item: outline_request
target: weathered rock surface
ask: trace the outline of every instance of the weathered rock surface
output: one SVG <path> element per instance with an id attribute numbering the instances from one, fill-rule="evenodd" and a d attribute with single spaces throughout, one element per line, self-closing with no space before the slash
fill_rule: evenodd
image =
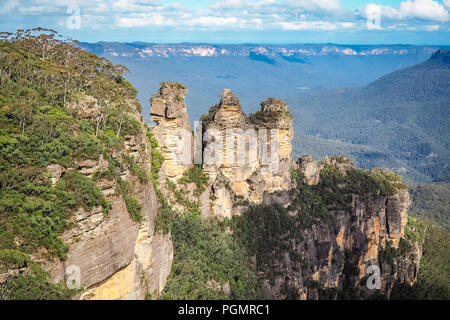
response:
<path id="1" fill-rule="evenodd" d="M 100 207 L 88 212 L 81 208 L 71 216 L 69 223 L 73 226 L 61 236 L 69 248 L 66 261 L 43 262 L 43 266 L 52 276 L 54 282 L 69 279 L 76 268 L 80 271 L 81 285 L 86 289 L 81 298 L 86 299 L 144 299 L 146 295 L 155 298 L 161 293 L 171 269 L 173 254 L 171 237 L 155 233 L 155 222 L 158 212 L 158 205 L 152 184 L 140 182 L 130 171 L 129 167 L 122 167 L 120 174 L 121 178 L 133 187 L 134 195 L 141 205 L 142 222 L 138 223 L 131 220 L 122 196 L 117 191 L 117 185 L 114 180 L 100 179 L 95 181 L 112 207 L 106 215 Z M 139 134 L 125 137 L 124 149 L 113 153 L 114 158 L 119 159 L 123 156 L 133 156 L 136 163 L 149 174 L 151 170 L 151 147 L 143 129 Z M 91 177 L 97 172 L 108 168 L 108 161 L 101 156 L 98 160 L 90 159 L 72 163 L 71 167 L 86 176 Z M 52 176 L 52 183 L 56 183 L 67 169 L 60 166 L 53 165 L 46 168 Z M 81 109 L 84 115 L 89 116 L 89 108 L 96 102 L 89 98 L 85 98 Z M 136 108 L 135 117 L 137 121 L 143 121 Z"/>
<path id="2" fill-rule="evenodd" d="M 163 169 L 167 178 L 176 181 L 182 176 L 185 170 L 193 166 L 193 143 L 192 130 L 188 120 L 185 98 L 187 91 L 185 87 L 177 83 L 163 83 L 158 93 L 152 96 L 151 101 L 151 120 L 158 124 L 150 130 L 154 135 L 160 147 L 161 152 L 164 157 Z"/>
<path id="3" fill-rule="evenodd" d="M 292 125 L 292 118 L 284 101 L 271 98 L 261 103 L 261 111 L 248 117 L 243 113 L 238 99 L 229 89 L 225 89 L 222 94 L 220 104 L 211 110 L 207 120 L 204 124 L 203 145 L 203 167 L 210 177 L 210 187 L 215 200 L 212 204 L 212 214 L 222 218 L 242 213 L 245 203 L 254 204 L 263 203 L 264 193 L 270 193 L 290 190 L 290 178 L 289 171 L 293 163 L 291 157 L 293 132 Z"/>
<path id="4" fill-rule="evenodd" d="M 386 252 L 401 247 L 408 219 L 407 212 L 410 202 L 407 190 L 401 188 L 391 196 L 350 194 L 347 200 L 347 209 L 328 208 L 329 216 L 327 221 L 315 221 L 309 225 L 299 226 L 294 238 L 283 234 L 282 244 L 263 265 L 258 265 L 259 257 L 252 257 L 254 268 L 265 279 L 263 287 L 268 298 L 275 299 L 297 298 L 303 299 L 334 298 L 345 288 L 358 289 L 358 298 L 370 297 L 378 293 L 389 294 L 395 280 L 414 284 L 421 255 L 421 248 L 416 242 L 393 258 L 386 258 Z M 203 218 L 217 217 L 221 219 L 243 214 L 250 205 L 280 205 L 288 209 L 291 216 L 302 215 L 301 208 L 291 206 L 291 169 L 299 167 L 306 184 L 312 187 L 320 183 L 320 171 L 327 166 L 333 166 L 344 175 L 350 174 L 356 165 L 344 157 L 326 158 L 319 163 L 310 156 L 303 157 L 295 164 L 292 159 L 293 119 L 284 101 L 270 98 L 261 103 L 261 111 L 248 116 L 243 113 L 238 99 L 228 88 L 222 92 L 220 104 L 211 108 L 210 112 L 203 120 L 201 153 L 203 160 L 203 170 L 209 175 L 209 181 L 203 194 L 194 196 L 195 185 L 184 185 L 183 194 L 187 201 L 199 201 Z M 67 266 L 80 267 L 82 284 L 86 289 L 81 299 L 132 299 L 157 298 L 164 288 L 171 269 L 173 254 L 171 236 L 155 233 L 155 222 L 158 212 L 158 205 L 153 185 L 141 183 L 126 166 L 120 174 L 123 179 L 134 186 L 135 194 L 142 206 L 143 223 L 135 223 L 129 218 L 123 198 L 116 192 L 116 182 L 101 178 L 97 184 L 112 205 L 112 210 L 106 216 L 99 207 L 89 212 L 81 209 L 73 215 L 71 222 L 74 226 L 62 236 L 70 248 L 67 261 L 45 265 L 55 281 L 67 279 L 70 275 L 66 274 Z M 186 87 L 176 83 L 163 83 L 158 93 L 151 98 L 151 117 L 158 124 L 151 130 L 165 159 L 158 177 L 159 193 L 179 212 L 184 206 L 176 201 L 167 181 L 177 182 L 186 170 L 193 166 L 193 141 L 185 103 Z M 147 172 L 151 171 L 151 148 L 143 132 L 135 136 L 126 136 L 124 150 L 113 155 L 118 158 L 124 153 L 132 156 Z M 92 176 L 97 170 L 107 168 L 109 163 L 101 157 L 74 163 L 73 167 L 86 176 Z M 374 265 L 380 268 L 381 290 L 374 291 L 366 287 L 369 271 Z M 59 166 L 48 166 L 54 185 L 67 169 Z M 231 295 L 230 283 L 220 284 L 211 279 L 207 285 Z M 87 99 L 82 112 L 89 114 L 88 106 L 96 102 Z"/>
<path id="5" fill-rule="evenodd" d="M 411 203 L 406 189 L 400 189 L 395 195 L 389 196 L 379 195 L 363 199 L 357 195 L 352 195 L 349 200 L 350 210 L 329 210 L 331 220 L 327 222 L 316 222 L 312 226 L 300 229 L 301 236 L 286 243 L 286 249 L 271 260 L 269 266 L 262 268 L 275 275 L 272 280 L 266 280 L 264 288 L 269 298 L 278 299 L 297 297 L 301 299 L 317 299 L 328 289 L 328 298 L 336 298 L 339 290 L 353 288 L 359 291 L 355 298 L 362 299 L 378 294 L 389 295 L 395 280 L 412 284 L 416 281 L 418 268 L 421 255 L 421 249 L 419 243 L 412 243 L 410 248 L 388 261 L 382 253 L 390 248 L 397 249 L 401 240 L 404 236 L 406 224 L 408 220 L 407 209 Z M 298 162 L 308 184 L 317 184 L 320 179 L 316 169 L 326 163 L 333 163 L 342 173 L 354 169 L 354 163 L 346 160 L 337 162 L 327 158 L 319 165 L 312 157 L 308 156 Z M 381 290 L 372 290 L 367 287 L 368 278 L 373 272 L 374 267 L 380 269 Z"/>

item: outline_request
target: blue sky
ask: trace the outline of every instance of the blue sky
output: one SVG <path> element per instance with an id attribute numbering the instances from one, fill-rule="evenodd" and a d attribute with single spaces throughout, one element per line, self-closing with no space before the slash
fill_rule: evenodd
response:
<path id="1" fill-rule="evenodd" d="M 245 0 L 56 0 L 0 0 L 0 31 L 6 31 L 39 26 L 53 28 L 65 35 L 81 41 L 125 41 L 129 42 L 138 41 L 168 43 L 174 42 L 257 43 L 313 43 L 376 44 L 417 44 L 450 45 L 450 0 Z"/>

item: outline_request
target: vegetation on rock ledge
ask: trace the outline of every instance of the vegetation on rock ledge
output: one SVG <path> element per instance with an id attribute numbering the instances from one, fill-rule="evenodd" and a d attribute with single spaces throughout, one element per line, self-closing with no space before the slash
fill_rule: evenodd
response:
<path id="1" fill-rule="evenodd" d="M 27 263 L 17 263 L 10 272 L 11 280 L 3 293 L 9 298 L 30 299 L 54 299 L 67 297 L 64 287 L 47 283 L 47 275 L 25 257 L 29 255 L 39 259 L 66 258 L 68 248 L 58 236 L 68 228 L 68 219 L 72 212 L 80 207 L 89 210 L 101 206 L 106 214 L 110 207 L 102 193 L 91 178 L 78 173 L 78 163 L 87 159 L 98 160 L 101 155 L 111 163 L 106 173 L 100 172 L 94 177 L 107 176 L 117 177 L 121 166 L 112 161 L 112 152 L 123 148 L 125 136 L 139 134 L 142 125 L 133 116 L 141 110 L 136 100 L 136 90 L 122 76 L 128 70 L 122 66 L 115 66 L 105 59 L 79 49 L 73 41 L 61 38 L 52 30 L 38 28 L 26 30 L 20 30 L 16 33 L 0 33 L 0 264 L 10 264 L 12 256 Z M 62 177 L 56 185 L 52 184 L 47 165 L 62 165 Z M 125 199 L 131 218 L 139 220 L 140 205 L 131 199 Z M 139 177 L 142 172 L 134 170 Z"/>

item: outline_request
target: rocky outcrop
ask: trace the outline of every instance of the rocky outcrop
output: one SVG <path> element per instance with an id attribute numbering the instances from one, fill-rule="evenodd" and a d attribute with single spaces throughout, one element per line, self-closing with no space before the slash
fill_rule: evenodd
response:
<path id="1" fill-rule="evenodd" d="M 320 170 L 324 167 L 317 162 L 316 162 L 314 158 L 310 155 L 306 155 L 299 159 L 299 168 L 303 173 L 308 184 L 309 185 L 317 185 L 319 182 L 319 178 Z"/>
<path id="2" fill-rule="evenodd" d="M 259 204 L 263 202 L 264 194 L 280 191 L 286 191 L 290 189 L 290 181 L 289 170 L 293 164 L 291 156 L 292 147 L 291 143 L 293 136 L 292 117 L 284 101 L 271 98 L 261 103 L 261 111 L 248 117 L 243 113 L 238 99 L 229 89 L 225 89 L 222 94 L 220 104 L 212 108 L 209 114 L 203 117 L 203 168 L 210 178 L 210 188 L 212 196 L 212 214 L 222 218 L 242 213 L 249 204 Z"/>
<path id="3" fill-rule="evenodd" d="M 278 254 L 270 263 L 266 271 L 276 275 L 270 280 L 265 281 L 265 290 L 270 299 L 281 299 L 296 297 L 302 299 L 336 298 L 361 299 L 379 295 L 389 296 L 390 292 L 395 281 L 405 282 L 412 284 L 416 281 L 421 253 L 420 243 L 405 239 L 405 231 L 408 220 L 407 208 L 411 205 L 407 189 L 399 188 L 395 194 L 387 196 L 378 194 L 367 197 L 367 195 L 349 194 L 347 209 L 328 208 L 329 220 L 318 219 L 310 226 L 299 227 L 300 234 L 286 242 L 287 249 Z M 307 184 L 316 186 L 320 181 L 320 170 L 326 165 L 331 165 L 345 175 L 355 169 L 354 163 L 342 157 L 338 159 L 326 159 L 318 164 L 310 155 L 299 160 L 299 167 Z M 370 276 L 378 271 L 380 276 L 380 288 L 370 287 Z M 301 215 L 302 211 L 294 206 L 289 208 L 291 216 Z"/>
<path id="4" fill-rule="evenodd" d="M 248 116 L 243 113 L 238 98 L 228 89 L 224 90 L 219 104 L 211 108 L 209 114 L 203 116 L 200 140 L 202 167 L 209 179 L 202 193 L 196 193 L 196 183 L 180 181 L 185 172 L 193 166 L 193 140 L 185 103 L 186 87 L 177 83 L 162 83 L 160 90 L 152 98 L 151 116 L 156 125 L 151 130 L 164 159 L 156 182 L 158 198 L 151 183 L 145 183 L 132 174 L 131 167 L 126 165 L 121 168 L 120 178 L 133 186 L 134 194 L 142 205 L 143 222 L 137 223 L 130 219 L 124 199 L 117 191 L 117 182 L 102 178 L 95 181 L 111 205 L 111 210 L 106 216 L 100 207 L 90 211 L 79 209 L 70 220 L 73 227 L 62 236 L 70 248 L 66 261 L 45 265 L 55 281 L 68 279 L 67 269 L 75 265 L 81 270 L 81 283 L 86 289 L 81 299 L 132 299 L 157 298 L 164 288 L 171 269 L 173 254 L 171 235 L 154 231 L 159 207 L 163 202 L 176 214 L 197 205 L 204 218 L 216 217 L 222 219 L 245 213 L 249 207 L 262 204 L 281 208 L 296 222 L 281 234 L 269 256 L 261 264 L 261 257 L 252 256 L 255 271 L 261 276 L 265 293 L 270 299 L 368 298 L 381 294 L 388 296 L 395 281 L 415 283 L 421 253 L 420 244 L 405 242 L 408 218 L 407 212 L 410 202 L 407 190 L 398 186 L 395 192 L 385 196 L 379 190 L 372 194 L 356 191 L 338 182 L 341 193 L 321 184 L 323 170 L 333 168 L 344 177 L 353 176 L 356 170 L 355 163 L 343 157 L 326 158 L 319 163 L 310 156 L 303 157 L 295 164 L 292 158 L 293 119 L 284 101 L 270 98 L 261 103 L 261 110 Z M 123 150 L 114 152 L 114 158 L 120 158 L 127 154 L 147 172 L 151 172 L 152 148 L 143 131 L 137 135 L 126 136 Z M 75 162 L 71 166 L 85 176 L 94 177 L 96 172 L 107 169 L 110 163 L 102 157 Z M 53 184 L 69 169 L 58 166 L 48 166 Z M 373 290 L 367 286 L 371 274 L 377 270 L 380 276 L 380 289 Z M 229 283 L 219 284 L 211 280 L 207 285 L 218 288 L 231 297 L 232 291 Z M 333 201 L 318 207 L 318 203 L 327 197 Z M 298 194 L 298 183 L 307 188 Z M 295 181 L 294 174 L 301 174 L 301 180 Z M 312 197 L 312 202 L 303 202 L 305 197 Z M 385 176 L 385 172 L 377 171 L 373 174 Z M 321 199 L 313 196 L 318 189 Z M 338 198 L 339 207 L 332 204 Z"/>
<path id="5" fill-rule="evenodd" d="M 180 178 L 185 170 L 193 166 L 193 143 L 192 130 L 188 120 L 185 98 L 187 90 L 184 86 L 178 83 L 170 83 L 164 82 L 157 94 L 153 95 L 151 99 L 151 120 L 158 124 L 150 130 L 154 135 L 159 145 L 164 158 L 163 170 L 167 178 L 176 181 Z"/>
<path id="6" fill-rule="evenodd" d="M 199 198 L 203 218 L 215 217 L 222 219 L 242 214 L 251 206 L 262 204 L 271 206 L 280 204 L 291 217 L 312 216 L 307 219 L 299 218 L 293 228 L 280 235 L 280 248 L 270 248 L 274 252 L 260 265 L 261 257 L 254 256 L 255 271 L 263 277 L 265 295 L 272 299 L 298 298 L 303 299 L 336 298 L 365 298 L 380 294 L 388 296 L 395 281 L 414 283 L 421 254 L 419 245 L 413 242 L 405 251 L 401 244 L 405 237 L 405 230 L 408 219 L 407 212 L 410 203 L 407 190 L 400 187 L 400 181 L 396 192 L 388 195 L 382 195 L 380 189 L 365 192 L 370 174 L 378 175 L 380 179 L 390 174 L 380 170 L 369 173 L 357 172 L 355 163 L 344 157 L 326 158 L 318 162 L 311 156 L 302 157 L 296 165 L 291 158 L 293 133 L 292 126 L 292 117 L 284 101 L 270 98 L 261 103 L 261 110 L 248 116 L 242 112 L 239 100 L 228 88 L 222 92 L 220 103 L 210 108 L 209 114 L 202 116 L 201 149 L 203 171 L 210 177 L 206 189 Z M 152 101 L 156 108 L 152 113 L 157 125 L 152 131 L 159 134 L 159 142 L 164 143 L 162 137 L 172 137 L 166 124 L 169 96 L 182 89 L 164 86 Z M 332 168 L 343 177 L 349 176 L 351 187 L 342 182 L 332 180 L 335 185 L 325 187 L 321 185 L 321 171 Z M 300 195 L 294 196 L 298 186 L 292 180 L 292 170 L 301 174 L 306 189 Z M 381 288 L 375 290 L 368 288 L 367 283 L 369 276 L 379 270 Z M 176 208 L 183 210 L 182 206 L 178 206 L 166 187 L 162 187 L 162 192 Z M 179 125 L 183 126 L 188 116 L 176 111 Z M 328 197 L 330 202 L 326 208 L 319 208 L 317 203 Z M 161 149 L 165 155 L 165 160 L 174 156 L 162 144 Z M 163 184 L 168 173 L 166 169 L 159 180 Z M 187 168 L 177 164 L 179 175 Z M 298 203 L 304 201 L 303 197 L 312 197 L 312 202 Z M 190 191 L 185 193 L 191 201 L 195 201 Z M 339 206 L 331 205 L 337 198 Z M 338 187 L 343 191 L 327 189 Z M 171 93 L 161 93 L 164 88 Z M 184 108 L 174 107 L 178 111 Z M 319 211 L 319 217 L 313 217 Z"/>
<path id="7" fill-rule="evenodd" d="M 88 211 L 82 207 L 69 218 L 69 223 L 72 227 L 62 234 L 62 238 L 69 248 L 66 261 L 42 261 L 42 265 L 52 276 L 54 282 L 75 279 L 78 272 L 81 281 L 81 285 L 85 290 L 79 298 L 86 299 L 143 299 L 147 296 L 157 298 L 164 288 L 166 280 L 170 272 L 173 256 L 173 250 L 170 235 L 163 235 L 155 232 L 155 222 L 158 212 L 158 205 L 153 187 L 150 181 L 140 181 L 132 172 L 132 168 L 123 161 L 124 157 L 133 158 L 134 163 L 144 170 L 145 174 L 150 174 L 152 154 L 141 117 L 134 105 L 136 101 L 130 102 L 136 111 L 133 115 L 142 125 L 142 129 L 138 134 L 125 136 L 123 149 L 113 151 L 112 158 L 122 163 L 120 167 L 120 179 L 132 186 L 133 195 L 138 201 L 141 207 L 142 222 L 136 222 L 131 219 L 124 199 L 119 190 L 118 181 L 110 178 L 99 178 L 95 180 L 112 209 L 107 213 L 103 212 L 101 207 Z M 69 169 L 57 165 L 47 167 L 54 185 L 68 169 L 75 170 L 86 176 L 93 178 L 95 174 L 107 170 L 110 162 L 101 155 L 98 159 L 74 160 Z M 84 116 L 89 114 L 89 105 L 84 105 L 87 100 L 94 105 L 95 101 L 82 99 L 83 108 L 80 109 Z"/>

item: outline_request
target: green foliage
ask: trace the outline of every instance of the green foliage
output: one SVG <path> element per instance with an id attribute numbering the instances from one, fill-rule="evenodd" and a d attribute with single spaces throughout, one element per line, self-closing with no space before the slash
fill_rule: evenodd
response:
<path id="1" fill-rule="evenodd" d="M 284 208 L 280 206 L 266 206 L 262 205 L 260 206 L 252 207 L 240 217 L 233 217 L 232 221 L 234 235 L 241 243 L 241 245 L 246 247 L 250 256 L 256 255 L 257 259 L 257 269 L 269 272 L 269 278 L 273 276 L 271 262 L 278 257 L 283 254 L 283 250 L 288 247 L 289 239 L 295 239 L 299 234 L 297 231 L 296 217 L 290 216 Z"/>
<path id="2" fill-rule="evenodd" d="M 246 250 L 234 236 L 226 233 L 226 223 L 221 223 L 216 220 L 206 221 L 202 219 L 198 213 L 192 213 L 185 215 L 177 215 L 173 222 L 172 233 L 174 248 L 174 260 L 171 273 L 166 287 L 162 295 L 162 299 L 259 299 L 264 298 L 259 282 L 249 267 L 248 254 Z M 223 292 L 221 286 L 227 282 L 231 285 L 231 296 L 229 297 Z"/>
<path id="3" fill-rule="evenodd" d="M 143 168 L 136 164 L 135 158 L 133 156 L 123 155 L 123 158 L 127 163 L 129 165 L 131 174 L 138 178 L 138 179 L 141 183 L 146 184 L 148 183 L 148 177 L 146 172 Z"/>
<path id="4" fill-rule="evenodd" d="M 450 96 L 447 89 L 450 85 L 450 69 L 448 63 L 437 62 L 434 58 L 411 67 L 393 72 L 384 76 L 364 87 L 343 90 L 339 89 L 297 97 L 296 101 L 298 108 L 291 108 L 297 119 L 309 119 L 294 123 L 295 136 L 292 148 L 297 152 L 312 154 L 316 159 L 333 154 L 346 154 L 358 160 L 358 165 L 368 168 L 377 167 L 395 168 L 394 170 L 402 174 L 408 182 L 449 181 L 450 177 L 449 163 L 450 155 L 448 140 L 450 124 L 448 114 L 448 105 L 450 105 Z"/>
<path id="5" fill-rule="evenodd" d="M 125 181 L 119 177 L 117 181 L 118 183 L 118 190 L 122 197 L 126 205 L 127 210 L 131 219 L 136 222 L 138 222 L 142 221 L 142 216 L 141 212 L 142 210 L 142 206 L 138 200 L 132 196 L 132 189 L 129 183 Z"/>
<path id="6" fill-rule="evenodd" d="M 87 210 L 91 210 L 95 207 L 102 206 L 105 213 L 109 212 L 110 206 L 105 199 L 100 189 L 93 180 L 81 174 L 75 170 L 68 170 L 58 182 L 56 188 L 59 190 L 63 190 L 66 192 L 68 197 L 67 201 L 67 205 L 73 208 L 82 207 Z"/>
<path id="7" fill-rule="evenodd" d="M 109 209 L 109 205 L 92 179 L 88 178 L 73 170 L 66 171 L 56 186 L 52 185 L 45 167 L 51 164 L 59 164 L 66 168 L 73 166 L 74 160 L 97 159 L 103 154 L 110 162 L 108 170 L 96 174 L 94 178 L 107 177 L 115 180 L 121 168 L 110 155 L 113 148 L 120 149 L 125 135 L 140 133 L 141 125 L 133 116 L 135 111 L 128 102 L 136 98 L 136 90 L 122 77 L 127 68 L 113 65 L 105 59 L 81 50 L 74 42 L 58 37 L 54 31 L 39 28 L 19 31 L 14 34 L 1 34 L 0 49 L 0 250 L 3 258 L 10 262 L 16 258 L 17 266 L 21 265 L 22 254 L 32 254 L 45 247 L 50 258 L 55 256 L 65 260 L 68 248 L 58 236 L 69 226 L 67 220 L 71 213 L 81 207 L 89 210 L 100 205 L 106 213 Z M 94 107 L 83 105 L 86 96 L 94 97 L 101 108 L 100 112 L 85 116 L 78 108 Z M 136 218 L 139 207 L 135 201 L 128 199 L 127 206 Z M 21 274 L 17 281 L 36 281 L 36 274 Z M 133 172 L 142 178 L 142 172 L 135 168 Z"/>
<path id="8" fill-rule="evenodd" d="M 334 166 L 326 163 L 320 173 L 320 182 L 317 188 L 321 190 L 321 194 L 325 197 L 325 201 L 327 205 L 336 205 L 341 209 L 346 209 L 345 207 L 349 202 L 349 194 L 355 194 L 364 199 L 379 195 L 384 196 L 389 196 L 394 194 L 401 188 L 407 188 L 401 181 L 401 177 L 393 173 L 377 169 L 373 169 L 369 171 L 354 169 L 347 171 L 345 175 Z"/>
<path id="9" fill-rule="evenodd" d="M 204 172 L 201 166 L 197 165 L 192 168 L 191 169 L 184 172 L 182 177 L 179 182 L 182 184 L 195 183 L 196 185 L 195 195 L 200 196 L 205 190 L 205 186 L 207 183 L 209 179 L 207 175 Z"/>
<path id="10" fill-rule="evenodd" d="M 28 269 L 23 273 L 19 273 L 11 277 L 7 278 L 0 290 L 0 299 L 9 300 L 70 300 L 77 292 L 77 290 L 69 290 L 64 283 L 53 284 L 48 281 L 49 274 L 43 271 L 39 265 L 33 262 Z"/>
<path id="11" fill-rule="evenodd" d="M 160 201 L 160 205 L 157 218 L 155 222 L 155 231 L 158 232 L 162 232 L 163 234 L 167 234 L 171 232 L 172 231 L 173 219 L 175 218 L 176 214 L 171 206 L 165 201 Z"/>
<path id="12" fill-rule="evenodd" d="M 151 178 L 153 183 L 155 187 L 157 186 L 157 182 L 160 169 L 164 160 L 164 158 L 162 154 L 159 150 L 158 141 L 157 143 L 156 139 L 151 132 L 147 132 L 147 136 L 149 140 L 151 146 L 152 152 L 152 159 Z"/>
<path id="13" fill-rule="evenodd" d="M 409 217 L 408 222 L 405 228 L 405 234 L 404 238 L 401 238 L 399 244 L 398 248 L 392 247 L 390 243 L 387 243 L 384 249 L 379 251 L 378 257 L 380 261 L 384 261 L 391 265 L 400 258 L 405 259 L 405 255 L 410 252 L 416 242 L 421 246 L 424 242 L 427 227 L 422 221 Z"/>
<path id="14" fill-rule="evenodd" d="M 450 206 L 449 202 L 450 196 L 450 183 L 446 183 L 434 183 L 414 185 L 410 187 L 409 191 L 412 202 L 410 209 L 411 214 L 418 217 L 430 219 L 442 227 L 450 231 Z"/>
<path id="15" fill-rule="evenodd" d="M 249 119 L 252 123 L 259 124 L 264 124 L 277 122 L 280 118 L 284 118 L 286 117 L 292 119 L 293 117 L 291 113 L 287 108 L 287 104 L 282 99 L 278 99 L 271 97 L 261 103 L 261 107 L 264 108 L 269 105 L 277 105 L 278 110 L 259 110 L 254 113 L 249 115 Z"/>
<path id="16" fill-rule="evenodd" d="M 356 300 L 359 296 L 359 290 L 354 284 L 354 278 L 359 276 L 359 269 L 356 263 L 352 259 L 352 254 L 350 250 L 346 250 L 344 254 L 345 259 L 344 260 L 344 265 L 342 271 L 343 279 L 342 288 L 337 294 L 337 299 L 344 300 Z"/>
<path id="17" fill-rule="evenodd" d="M 161 87 L 167 85 L 172 88 L 181 89 L 187 89 L 185 88 L 187 87 L 179 82 L 161 82 L 160 85 Z"/>
<path id="18" fill-rule="evenodd" d="M 421 221 L 419 220 L 415 223 L 421 225 L 421 229 L 426 228 L 425 232 L 421 232 L 424 236 L 423 254 L 421 260 L 418 275 L 417 283 L 412 286 L 406 284 L 396 283 L 391 294 L 391 299 L 398 299 L 407 300 L 411 299 L 420 300 L 430 299 L 437 300 L 450 300 L 450 233 L 444 229 L 430 221 Z M 419 240 L 423 239 L 419 235 Z"/>
<path id="19" fill-rule="evenodd" d="M 106 179 L 111 181 L 116 180 L 119 178 L 121 170 L 122 170 L 122 165 L 119 160 L 109 156 L 108 161 L 108 168 L 105 170 L 100 170 L 96 172 L 95 171 L 94 177 L 93 175 L 94 180 L 102 179 Z"/>
<path id="20" fill-rule="evenodd" d="M 2 249 L 4 250 L 0 250 L 0 271 L 6 272 L 9 269 L 26 267 L 27 265 L 30 261 L 30 257 L 27 255 L 17 250 L 7 249 Z"/>
<path id="21" fill-rule="evenodd" d="M 127 209 L 128 212 L 131 219 L 136 222 L 140 222 L 142 219 L 142 213 L 141 215 L 142 206 L 138 200 L 136 198 L 128 196 L 125 196 L 124 199 Z"/>
<path id="22" fill-rule="evenodd" d="M 159 149 L 158 143 L 156 139 L 152 133 L 148 131 L 147 134 L 151 147 L 152 153 L 152 159 L 151 178 L 157 198 L 159 204 L 158 213 L 155 223 L 155 232 L 161 232 L 164 234 L 168 234 L 172 229 L 172 221 L 176 214 L 171 205 L 167 201 L 159 189 L 158 183 L 159 173 L 164 160 L 163 156 Z M 176 191 L 176 184 L 168 182 L 168 186 L 172 191 Z"/>

